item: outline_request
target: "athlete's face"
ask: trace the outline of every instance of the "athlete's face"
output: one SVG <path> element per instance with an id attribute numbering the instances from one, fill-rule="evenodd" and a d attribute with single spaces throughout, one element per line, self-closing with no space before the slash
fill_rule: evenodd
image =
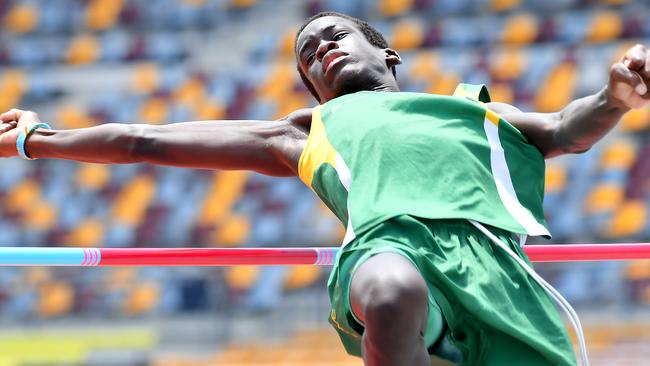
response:
<path id="1" fill-rule="evenodd" d="M 313 86 L 320 98 L 322 103 L 339 96 L 363 90 L 376 90 L 388 84 L 396 84 L 390 68 L 400 63 L 399 55 L 392 49 L 383 49 L 373 46 L 366 38 L 353 21 L 336 16 L 327 16 L 316 19 L 307 25 L 299 35 L 296 44 L 296 56 L 299 67 Z"/>

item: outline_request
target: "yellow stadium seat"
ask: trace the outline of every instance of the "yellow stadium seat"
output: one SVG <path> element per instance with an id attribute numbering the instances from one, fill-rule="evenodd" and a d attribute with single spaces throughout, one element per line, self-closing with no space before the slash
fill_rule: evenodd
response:
<path id="1" fill-rule="evenodd" d="M 560 165 L 552 164 L 548 164 L 546 169 L 545 180 L 545 191 L 548 193 L 556 193 L 560 192 L 564 189 L 566 185 L 567 175 L 566 167 Z"/>
<path id="2" fill-rule="evenodd" d="M 230 213 L 233 206 L 241 196 L 246 184 L 248 177 L 248 172 L 242 171 L 221 171 L 215 173 L 210 190 L 204 200 L 204 204 L 201 210 L 199 221 L 199 225 L 212 225 L 218 223 L 222 220 Z"/>
<path id="3" fill-rule="evenodd" d="M 393 17 L 403 15 L 411 9 L 413 5 L 413 0 L 380 0 L 378 4 L 378 9 L 381 16 L 386 17 Z"/>
<path id="4" fill-rule="evenodd" d="M 500 50 L 495 53 L 490 64 L 490 71 L 494 78 L 500 80 L 514 80 L 520 77 L 526 68 L 527 62 L 526 54 L 518 47 L 509 47 Z"/>
<path id="5" fill-rule="evenodd" d="M 630 111 L 623 116 L 619 125 L 622 131 L 627 132 L 637 132 L 645 130 L 650 126 L 650 108 L 647 107 L 645 108 L 634 109 Z"/>
<path id="6" fill-rule="evenodd" d="M 421 47 L 424 37 L 422 26 L 420 23 L 413 20 L 403 20 L 395 24 L 392 31 L 390 44 L 398 51 L 409 51 Z"/>
<path id="7" fill-rule="evenodd" d="M 621 205 L 615 214 L 608 227 L 605 233 L 606 236 L 614 238 L 631 236 L 640 233 L 645 227 L 647 220 L 647 210 L 644 202 L 640 200 L 630 200 Z"/>
<path id="8" fill-rule="evenodd" d="M 293 62 L 294 56 L 294 47 L 296 34 L 298 29 L 293 27 L 284 32 L 284 33 L 280 39 L 278 47 L 278 56 L 282 58 L 288 59 L 288 61 Z"/>
<path id="9" fill-rule="evenodd" d="M 427 88 L 426 92 L 428 93 L 444 95 L 452 95 L 454 91 L 458 85 L 461 79 L 456 73 L 452 72 L 447 72 L 440 75 L 437 79 L 433 80 L 429 87 Z"/>
<path id="10" fill-rule="evenodd" d="M 41 201 L 31 208 L 25 212 L 24 223 L 28 227 L 33 229 L 42 230 L 49 230 L 56 224 L 57 220 L 57 212 L 56 207 L 46 202 Z"/>
<path id="11" fill-rule="evenodd" d="M 86 9 L 86 23 L 89 29 L 96 31 L 105 30 L 114 27 L 117 21 L 118 20 L 124 4 L 124 0 L 91 0 Z"/>
<path id="12" fill-rule="evenodd" d="M 104 225 L 102 221 L 94 218 L 89 218 L 82 221 L 68 233 L 65 243 L 68 245 L 75 247 L 95 247 L 100 246 L 104 235 L 105 229 Z"/>
<path id="13" fill-rule="evenodd" d="M 534 102 L 538 112 L 555 112 L 560 110 L 570 101 L 573 96 L 576 84 L 577 75 L 576 70 L 576 65 L 571 62 L 565 62 L 556 66 L 549 74 L 539 90 Z"/>
<path id="14" fill-rule="evenodd" d="M 3 92 L 0 88 L 0 95 L 3 95 L 0 99 L 0 110 L 6 111 L 17 106 L 21 102 L 22 96 L 19 92 L 14 89 Z"/>
<path id="15" fill-rule="evenodd" d="M 230 0 L 230 7 L 233 8 L 238 9 L 242 9 L 249 8 L 256 5 L 257 4 L 257 0 Z"/>
<path id="16" fill-rule="evenodd" d="M 615 341 L 616 335 L 611 328 L 607 327 L 587 327 L 585 330 L 585 337 L 589 339 L 590 347 L 590 352 L 593 348 L 594 351 L 599 350 L 606 349 L 611 346 L 614 341 Z M 573 344 L 576 344 L 577 340 L 572 333 L 570 337 Z"/>
<path id="17" fill-rule="evenodd" d="M 614 11 L 602 11 L 595 14 L 593 18 L 586 34 L 586 39 L 591 42 L 604 42 L 616 39 L 620 37 L 623 31 L 624 24 L 622 19 L 618 12 Z"/>
<path id="18" fill-rule="evenodd" d="M 511 10 L 520 6 L 521 4 L 521 0 L 491 0 L 490 5 L 493 11 L 498 11 L 498 12 L 502 11 Z"/>
<path id="19" fill-rule="evenodd" d="M 538 35 L 538 22 L 536 17 L 531 14 L 523 13 L 519 14 L 515 14 L 507 19 L 503 27 L 501 39 L 504 44 L 513 44 L 522 45 L 529 44 L 535 41 Z"/>
<path id="20" fill-rule="evenodd" d="M 592 214 L 606 212 L 610 212 L 618 208 L 622 203 L 624 199 L 624 192 L 622 187 L 608 184 L 602 184 L 592 189 L 586 200 L 586 209 L 587 213 Z"/>
<path id="21" fill-rule="evenodd" d="M 630 281 L 637 281 L 650 279 L 650 260 L 635 260 L 628 263 L 624 273 L 625 273 L 625 278 Z"/>
<path id="22" fill-rule="evenodd" d="M 29 267 L 25 269 L 24 274 L 25 286 L 29 288 L 37 287 L 47 282 L 52 280 L 52 276 L 51 269 L 42 267 Z"/>
<path id="23" fill-rule="evenodd" d="M 69 129 L 86 128 L 94 125 L 97 123 L 90 117 L 89 117 L 85 111 L 77 106 L 70 104 L 66 104 L 58 108 L 56 118 L 57 124 L 64 128 Z"/>
<path id="24" fill-rule="evenodd" d="M 0 99 L 0 110 L 5 111 L 18 105 L 26 90 L 27 84 L 26 76 L 24 71 L 19 69 L 9 69 L 3 73 L 0 79 L 0 95 L 2 96 Z"/>
<path id="25" fill-rule="evenodd" d="M 424 80 L 432 80 L 438 76 L 439 72 L 439 62 L 438 55 L 429 51 L 423 51 L 415 54 L 410 64 L 409 73 L 410 78 L 417 81 Z"/>
<path id="26" fill-rule="evenodd" d="M 138 273 L 137 268 L 133 267 L 119 267 L 115 268 L 112 268 L 106 277 L 102 281 L 103 286 L 103 290 L 108 292 L 121 291 L 130 291 L 134 286 L 137 279 Z"/>
<path id="27" fill-rule="evenodd" d="M 514 90 L 510 84 L 504 83 L 497 83 L 490 86 L 490 94 L 492 101 L 510 104 L 514 104 Z"/>
<path id="28" fill-rule="evenodd" d="M 68 47 L 66 55 L 66 59 L 69 64 L 76 65 L 85 65 L 93 63 L 97 60 L 100 54 L 100 46 L 96 38 L 89 34 L 80 34 L 72 39 Z"/>
<path id="29" fill-rule="evenodd" d="M 0 79 L 0 91 L 2 91 L 4 98 L 4 93 L 7 93 L 13 91 L 21 95 L 24 93 L 27 86 L 27 76 L 24 70 L 18 69 L 7 69 L 2 75 Z"/>
<path id="30" fill-rule="evenodd" d="M 20 182 L 9 191 L 7 193 L 4 200 L 4 205 L 3 209 L 9 212 L 18 213 L 25 212 L 38 204 L 41 196 L 41 186 L 35 179 L 25 179 Z"/>
<path id="31" fill-rule="evenodd" d="M 272 118 L 277 119 L 283 118 L 292 112 L 298 109 L 304 108 L 308 106 L 310 97 L 304 93 L 289 93 L 285 98 L 280 100 L 278 104 L 278 109 Z"/>
<path id="32" fill-rule="evenodd" d="M 26 4 L 16 3 L 7 13 L 4 20 L 4 26 L 11 31 L 17 33 L 28 33 L 33 31 L 39 23 L 40 14 L 38 8 L 30 4 Z"/>
<path id="33" fill-rule="evenodd" d="M 238 290 L 244 290 L 250 288 L 257 279 L 259 275 L 259 268 L 256 266 L 232 266 L 226 268 L 225 275 L 225 281 L 228 286 L 233 289 Z"/>
<path id="34" fill-rule="evenodd" d="M 267 80 L 258 88 L 257 92 L 259 96 L 265 99 L 278 102 L 284 98 L 288 92 L 292 91 L 294 83 L 295 66 L 288 62 L 284 62 L 277 64 Z"/>
<path id="35" fill-rule="evenodd" d="M 292 267 L 285 281 L 285 288 L 290 290 L 294 290 L 306 287 L 315 283 L 320 277 L 321 273 L 321 269 L 316 266 L 304 265 Z"/>
<path id="36" fill-rule="evenodd" d="M 151 124 L 160 124 L 165 123 L 169 115 L 169 101 L 162 97 L 152 97 L 144 102 L 140 107 L 139 114 L 141 121 Z"/>
<path id="37" fill-rule="evenodd" d="M 618 141 L 609 145 L 601 157 L 601 165 L 603 169 L 629 169 L 636 159 L 636 149 L 630 144 L 623 141 Z"/>
<path id="38" fill-rule="evenodd" d="M 211 101 L 204 99 L 195 105 L 195 114 L 197 119 L 202 120 L 223 120 L 226 115 L 226 108 L 223 104 L 213 100 Z"/>
<path id="39" fill-rule="evenodd" d="M 126 184 L 116 198 L 112 211 L 113 218 L 119 222 L 135 227 L 140 224 L 145 217 L 148 208 L 155 195 L 156 187 L 156 182 L 152 177 L 143 174 L 135 177 L 134 179 Z"/>
<path id="40" fill-rule="evenodd" d="M 197 78 L 190 78 L 176 89 L 173 93 L 174 100 L 183 105 L 192 107 L 196 106 L 203 101 L 205 94 L 206 89 L 203 81 Z"/>
<path id="41" fill-rule="evenodd" d="M 247 216 L 239 215 L 232 215 L 225 219 L 224 219 L 219 228 L 215 233 L 214 238 L 214 243 L 220 247 L 230 247 L 242 244 L 248 237 L 250 231 L 251 225 L 250 221 Z"/>
<path id="42" fill-rule="evenodd" d="M 144 94 L 152 94 L 159 86 L 161 78 L 159 66 L 154 63 L 143 63 L 134 68 L 132 76 L 132 84 L 135 91 Z"/>
<path id="43" fill-rule="evenodd" d="M 42 318 L 48 318 L 68 314 L 73 309 L 75 292 L 73 287 L 68 283 L 61 281 L 54 281 L 39 286 L 37 309 L 38 316 Z"/>
<path id="44" fill-rule="evenodd" d="M 75 179 L 76 183 L 80 186 L 94 190 L 99 190 L 105 187 L 108 183 L 110 179 L 110 170 L 107 165 L 81 163 L 79 165 Z"/>
<path id="45" fill-rule="evenodd" d="M 153 310 L 160 303 L 160 289 L 158 284 L 151 282 L 142 283 L 136 284 L 127 297 L 122 305 L 122 310 L 125 314 L 133 316 L 134 315 L 139 315 L 147 313 Z"/>

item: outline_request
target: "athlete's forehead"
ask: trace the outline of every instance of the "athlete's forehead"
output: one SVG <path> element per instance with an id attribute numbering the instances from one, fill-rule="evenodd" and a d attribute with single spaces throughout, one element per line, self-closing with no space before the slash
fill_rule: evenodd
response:
<path id="1" fill-rule="evenodd" d="M 339 16 L 325 16 L 320 18 L 315 19 L 306 26 L 299 34 L 296 43 L 296 53 L 299 55 L 309 43 L 317 40 L 328 34 L 341 29 L 360 32 L 357 24 L 352 21 Z"/>

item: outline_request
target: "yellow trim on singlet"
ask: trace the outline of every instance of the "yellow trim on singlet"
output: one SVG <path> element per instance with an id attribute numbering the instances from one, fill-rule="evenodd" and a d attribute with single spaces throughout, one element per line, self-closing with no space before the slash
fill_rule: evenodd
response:
<path id="1" fill-rule="evenodd" d="M 486 109 L 486 114 L 485 118 L 488 120 L 493 124 L 498 127 L 500 118 L 496 113 L 491 110 L 487 108 Z"/>
<path id="2" fill-rule="evenodd" d="M 340 324 L 337 319 L 337 315 L 334 309 L 331 309 L 330 319 L 337 329 L 355 338 L 360 338 L 362 337 L 358 334 L 352 332 Z"/>
<path id="3" fill-rule="evenodd" d="M 455 97 L 463 97 L 472 99 L 478 101 L 478 99 L 477 95 L 476 95 L 465 88 L 464 89 L 463 84 L 459 84 L 456 88 L 452 95 Z"/>
<path id="4" fill-rule="evenodd" d="M 304 149 L 299 159 L 298 168 L 299 177 L 308 187 L 312 188 L 312 184 L 314 173 L 318 167 L 325 163 L 329 163 L 332 167 L 336 167 L 336 151 L 329 141 L 321 117 L 322 104 L 312 109 L 312 118 L 310 132 Z"/>

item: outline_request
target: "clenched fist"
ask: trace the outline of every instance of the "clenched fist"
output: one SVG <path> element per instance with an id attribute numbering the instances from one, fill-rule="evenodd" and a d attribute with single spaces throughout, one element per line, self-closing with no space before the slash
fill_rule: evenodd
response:
<path id="1" fill-rule="evenodd" d="M 11 109 L 11 110 L 0 115 L 0 157 L 9 157 L 18 156 L 18 152 L 16 146 L 16 142 L 20 128 L 26 128 L 32 124 L 40 122 L 38 115 L 34 112 L 15 109 Z"/>
<path id="2" fill-rule="evenodd" d="M 627 51 L 618 63 L 613 65 L 610 70 L 608 86 L 608 97 L 610 101 L 624 108 L 639 108 L 650 105 L 650 52 L 645 46 L 638 44 Z"/>

